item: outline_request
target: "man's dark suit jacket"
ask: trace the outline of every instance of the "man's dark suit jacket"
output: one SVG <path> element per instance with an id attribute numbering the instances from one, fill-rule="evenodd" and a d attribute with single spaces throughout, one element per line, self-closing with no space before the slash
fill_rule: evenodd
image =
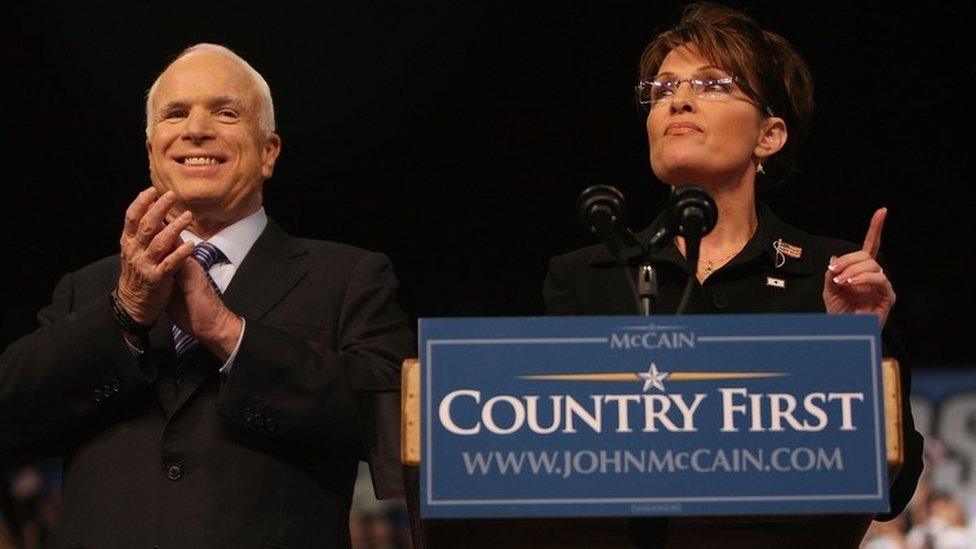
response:
<path id="1" fill-rule="evenodd" d="M 759 224 L 756 232 L 740 253 L 706 279 L 704 284 L 695 283 L 686 314 L 787 313 L 793 312 L 824 313 L 825 309 L 822 293 L 825 271 L 832 255 L 840 256 L 860 248 L 854 244 L 833 238 L 811 235 L 787 224 L 777 217 L 767 205 L 760 203 L 756 207 Z M 547 314 L 603 315 L 636 314 L 637 305 L 624 273 L 603 244 L 580 249 L 552 258 L 543 288 Z M 889 320 L 882 334 L 886 355 L 899 358 L 901 370 L 904 464 L 890 490 L 891 512 L 875 517 L 880 520 L 889 520 L 901 513 L 913 495 L 922 469 L 922 437 L 915 429 L 909 403 L 911 377 L 901 344 Z M 691 269 L 674 244 L 670 243 L 652 253 L 652 262 L 657 270 L 659 293 L 654 304 L 653 314 L 675 314 Z M 637 236 L 640 241 L 647 242 L 663 225 L 665 220 L 662 214 Z M 801 250 L 798 257 L 776 253 L 777 240 Z M 635 268 L 640 265 L 640 252 L 635 248 L 628 253 L 630 264 Z M 771 284 L 768 278 L 780 280 L 782 285 Z"/>
<path id="2" fill-rule="evenodd" d="M 0 358 L 0 448 L 21 455 L 58 454 L 64 456 L 63 510 L 59 545 L 66 547 L 115 548 L 316 548 L 349 546 L 348 515 L 358 461 L 368 453 L 395 453 L 396 448 L 376 448 L 377 427 L 396 433 L 399 426 L 361 414 L 357 404 L 399 391 L 400 360 L 411 353 L 413 336 L 395 298 L 396 281 L 386 257 L 342 244 L 292 238 L 271 221 L 237 270 L 223 298 L 229 308 L 247 320 L 244 337 L 228 377 L 218 374 L 218 359 L 200 346 L 176 383 L 170 321 L 162 317 L 150 331 L 151 351 L 135 359 L 113 318 L 108 293 L 118 283 L 119 257 L 109 257 L 65 276 L 56 287 L 51 305 L 38 313 L 42 328 L 12 344 Z"/>

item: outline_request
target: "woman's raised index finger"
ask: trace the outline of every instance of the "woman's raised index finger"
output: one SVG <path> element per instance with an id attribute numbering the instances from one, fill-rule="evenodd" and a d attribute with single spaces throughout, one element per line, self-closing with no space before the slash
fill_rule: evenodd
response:
<path id="1" fill-rule="evenodd" d="M 872 217 L 867 234 L 866 234 L 862 248 L 862 250 L 868 252 L 872 257 L 876 257 L 880 249 L 882 232 L 887 213 L 887 208 L 883 207 L 877 210 Z"/>

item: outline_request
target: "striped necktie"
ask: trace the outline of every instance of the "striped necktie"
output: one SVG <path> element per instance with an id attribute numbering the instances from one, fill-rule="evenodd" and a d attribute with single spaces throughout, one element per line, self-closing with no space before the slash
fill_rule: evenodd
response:
<path id="1" fill-rule="evenodd" d="M 215 246 L 207 242 L 202 242 L 195 247 L 192 253 L 191 257 L 201 265 L 208 280 L 218 296 L 222 295 L 221 290 L 210 276 L 209 271 L 212 266 L 226 261 L 226 256 Z M 198 340 L 191 335 L 182 330 L 174 324 L 172 327 L 172 335 L 177 358 L 181 361 L 189 356 L 191 352 L 198 346 Z"/>

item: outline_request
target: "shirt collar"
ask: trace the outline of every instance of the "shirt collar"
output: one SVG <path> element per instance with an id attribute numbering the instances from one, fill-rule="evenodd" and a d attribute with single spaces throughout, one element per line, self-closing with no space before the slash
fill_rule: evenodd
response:
<path id="1" fill-rule="evenodd" d="M 235 222 L 207 240 L 219 249 L 231 264 L 239 266 L 249 251 L 268 224 L 268 218 L 263 207 L 255 212 Z M 196 246 L 204 240 L 187 230 L 181 231 L 181 236 L 184 241 L 192 241 Z"/>

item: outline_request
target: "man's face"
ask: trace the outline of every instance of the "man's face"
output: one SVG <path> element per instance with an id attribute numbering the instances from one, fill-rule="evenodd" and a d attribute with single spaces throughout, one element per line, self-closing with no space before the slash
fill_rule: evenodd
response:
<path id="1" fill-rule="evenodd" d="M 275 133 L 267 134 L 260 128 L 260 94 L 245 69 L 226 55 L 214 52 L 196 52 L 175 61 L 161 76 L 152 105 L 151 135 L 147 140 L 151 179 L 160 193 L 173 190 L 179 206 L 220 221 L 234 221 L 256 211 L 262 205 L 262 182 L 271 176 L 280 148 L 280 140 Z"/>

